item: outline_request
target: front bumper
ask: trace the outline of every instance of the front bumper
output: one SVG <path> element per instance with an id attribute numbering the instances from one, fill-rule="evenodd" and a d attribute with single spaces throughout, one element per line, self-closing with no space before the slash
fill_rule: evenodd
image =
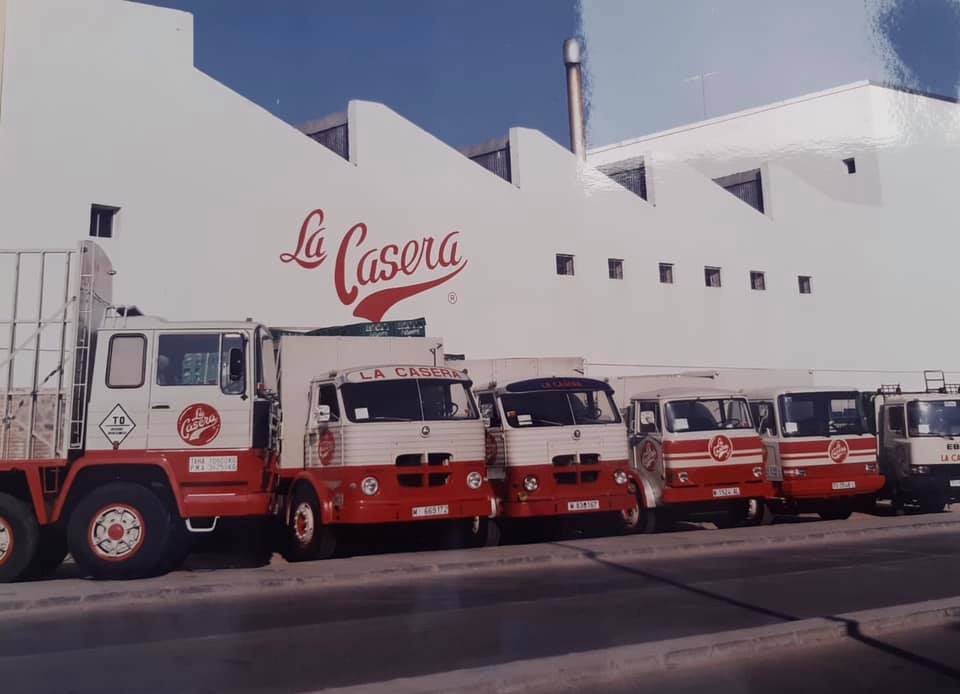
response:
<path id="1" fill-rule="evenodd" d="M 510 518 L 526 518 L 589 514 L 596 513 L 616 513 L 633 510 L 637 503 L 637 496 L 628 490 L 628 484 L 616 485 L 613 475 L 618 470 L 622 470 L 630 475 L 627 461 L 604 461 L 596 465 L 584 465 L 565 467 L 545 465 L 506 467 L 504 480 L 497 485 L 502 499 L 502 516 Z M 533 492 L 528 492 L 523 485 L 524 478 L 531 475 L 537 477 L 540 486 Z"/>
<path id="2" fill-rule="evenodd" d="M 786 473 L 788 468 L 784 468 L 784 480 L 780 484 L 781 495 L 786 498 L 805 499 L 838 498 L 875 494 L 885 485 L 884 475 L 865 472 L 863 463 L 853 463 L 811 466 L 801 467 L 806 473 L 806 477 L 799 479 L 790 479 Z"/>

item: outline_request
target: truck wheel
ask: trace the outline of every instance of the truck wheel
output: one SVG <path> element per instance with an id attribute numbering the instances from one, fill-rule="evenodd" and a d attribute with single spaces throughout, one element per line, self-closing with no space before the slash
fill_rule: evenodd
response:
<path id="1" fill-rule="evenodd" d="M 762 499 L 751 499 L 748 503 L 748 512 L 746 524 L 752 526 L 766 526 L 774 523 L 776 516 L 770 504 Z"/>
<path id="2" fill-rule="evenodd" d="M 635 499 L 633 505 L 628 509 L 621 510 L 619 516 L 617 530 L 624 534 L 630 533 L 635 531 L 640 523 L 641 515 L 643 511 L 642 507 L 638 499 Z"/>
<path id="3" fill-rule="evenodd" d="M 67 540 L 70 551 L 77 563 L 86 572 L 101 579 L 127 579 L 147 577 L 164 572 L 168 566 L 173 516 L 170 510 L 152 491 L 138 484 L 115 482 L 93 490 L 80 501 L 68 520 Z"/>
<path id="4" fill-rule="evenodd" d="M 944 511 L 946 507 L 946 501 L 941 495 L 934 493 L 919 499 L 919 509 L 921 513 L 939 513 Z"/>
<path id="5" fill-rule="evenodd" d="M 39 544 L 33 559 L 25 573 L 28 578 L 44 578 L 55 572 L 68 554 L 68 549 L 65 531 L 59 527 L 47 525 L 39 528 Z"/>
<path id="6" fill-rule="evenodd" d="M 0 493 L 0 582 L 14 581 L 24 575 L 34 557 L 38 547 L 39 535 L 39 527 L 31 508 L 19 499 L 4 493 Z"/>
<path id="7" fill-rule="evenodd" d="M 750 505 L 749 500 L 734 501 L 726 511 L 713 521 L 715 526 L 719 529 L 725 529 L 737 527 L 747 522 L 750 517 Z"/>
<path id="8" fill-rule="evenodd" d="M 336 537 L 332 527 L 321 524 L 321 514 L 320 505 L 315 493 L 308 485 L 300 484 L 294 493 L 290 516 L 290 523 L 286 530 L 284 541 L 281 546 L 281 554 L 288 562 L 298 562 L 329 558 L 333 556 L 336 550 Z"/>
<path id="9" fill-rule="evenodd" d="M 837 502 L 827 503 L 819 512 L 819 516 L 824 520 L 846 520 L 851 516 L 853 511 L 851 502 L 847 501 L 835 501 Z"/>
<path id="10" fill-rule="evenodd" d="M 498 523 L 494 519 L 479 517 L 473 517 L 475 518 L 463 521 L 463 540 L 462 545 L 472 548 L 483 547 L 494 547 L 500 544 L 501 531 Z"/>

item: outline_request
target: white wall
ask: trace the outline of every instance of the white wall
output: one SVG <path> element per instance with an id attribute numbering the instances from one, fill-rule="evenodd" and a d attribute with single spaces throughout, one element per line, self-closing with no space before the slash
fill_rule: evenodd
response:
<path id="1" fill-rule="evenodd" d="M 385 319 L 426 316 L 430 334 L 444 337 L 447 350 L 476 358 L 573 353 L 604 370 L 734 367 L 907 370 L 958 367 L 951 341 L 935 342 L 881 326 L 893 296 L 902 296 L 911 320 L 929 321 L 943 314 L 942 302 L 917 308 L 916 285 L 935 292 L 937 280 L 894 273 L 900 253 L 917 253 L 909 236 L 888 246 L 876 243 L 876 228 L 888 214 L 883 193 L 888 183 L 866 163 L 874 155 L 879 165 L 894 152 L 866 156 L 864 174 L 822 184 L 823 161 L 789 153 L 766 162 L 764 148 L 741 143 L 787 133 L 800 148 L 810 111 L 775 121 L 773 134 L 752 125 L 726 135 L 739 163 L 763 160 L 769 172 L 771 214 L 761 215 L 712 183 L 710 144 L 724 139 L 707 134 L 684 150 L 643 142 L 627 148 L 647 155 L 655 205 L 634 196 L 535 130 L 511 129 L 514 182 L 503 181 L 379 103 L 351 102 L 348 109 L 352 161 L 346 161 L 192 67 L 192 21 L 188 14 L 114 0 L 8 0 L 7 55 L 0 137 L 0 246 L 66 246 L 86 236 L 91 202 L 121 206 L 117 237 L 103 241 L 117 268 L 117 300 L 175 319 L 240 319 L 250 316 L 274 325 L 334 325 L 359 321 L 352 313 L 371 292 L 433 281 L 464 266 L 452 279 L 393 305 Z M 346 305 L 337 297 L 335 269 L 341 239 L 358 222 L 366 223 L 367 240 L 347 252 L 350 283 L 363 251 L 456 232 L 459 263 L 365 286 Z M 814 140 L 843 153 L 842 138 L 853 129 L 873 132 L 870 89 L 845 91 L 832 116 L 822 104 Z M 281 254 L 293 252 L 303 218 L 322 207 L 325 261 L 313 270 L 280 261 Z M 576 276 L 556 276 L 555 253 L 575 254 Z M 656 269 L 660 260 L 676 263 L 677 284 L 660 285 Z M 703 266 L 722 266 L 724 287 L 704 287 Z M 768 292 L 751 292 L 748 271 L 766 270 Z M 624 259 L 625 280 L 608 280 L 607 258 Z M 796 275 L 813 275 L 814 294 L 799 296 Z M 943 153 L 936 164 L 945 173 L 952 159 Z M 863 377 L 872 384 L 884 380 L 872 373 Z"/>

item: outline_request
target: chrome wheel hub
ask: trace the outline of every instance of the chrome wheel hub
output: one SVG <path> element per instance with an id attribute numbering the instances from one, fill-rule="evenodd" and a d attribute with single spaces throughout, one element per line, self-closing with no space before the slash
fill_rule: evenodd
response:
<path id="1" fill-rule="evenodd" d="M 298 543 L 305 546 L 311 542 L 314 536 L 315 528 L 315 522 L 313 509 L 310 503 L 306 502 L 301 502 L 296 508 L 294 512 L 293 523 L 293 530 Z"/>
<path id="2" fill-rule="evenodd" d="M 93 517 L 90 527 L 89 540 L 90 546 L 96 555 L 103 559 L 114 561 L 126 559 L 133 555 L 141 547 L 144 534 L 144 523 L 139 513 L 131 507 L 117 504 L 106 507 Z"/>

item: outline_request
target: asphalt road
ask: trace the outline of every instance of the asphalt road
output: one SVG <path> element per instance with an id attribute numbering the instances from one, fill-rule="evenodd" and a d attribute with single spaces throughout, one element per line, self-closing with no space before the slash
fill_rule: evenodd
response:
<path id="1" fill-rule="evenodd" d="M 596 694 L 628 694 L 642 689 L 660 694 L 704 694 L 706 690 L 728 694 L 807 694 L 811 692 L 861 692 L 874 694 L 886 692 L 956 693 L 960 688 L 960 622 L 933 628 L 900 632 L 877 638 L 866 638 L 784 653 L 706 667 L 644 676 L 642 682 L 634 680 L 591 690 Z"/>
<path id="2" fill-rule="evenodd" d="M 960 533 L 942 533 L 838 545 L 831 544 L 618 563 L 599 561 L 583 566 L 448 577 L 306 592 L 295 596 L 265 596 L 262 600 L 157 608 L 94 611 L 67 618 L 38 617 L 6 623 L 0 633 L 0 678 L 3 692 L 253 692 L 290 692 L 352 684 L 764 624 L 957 595 L 960 579 Z"/>

